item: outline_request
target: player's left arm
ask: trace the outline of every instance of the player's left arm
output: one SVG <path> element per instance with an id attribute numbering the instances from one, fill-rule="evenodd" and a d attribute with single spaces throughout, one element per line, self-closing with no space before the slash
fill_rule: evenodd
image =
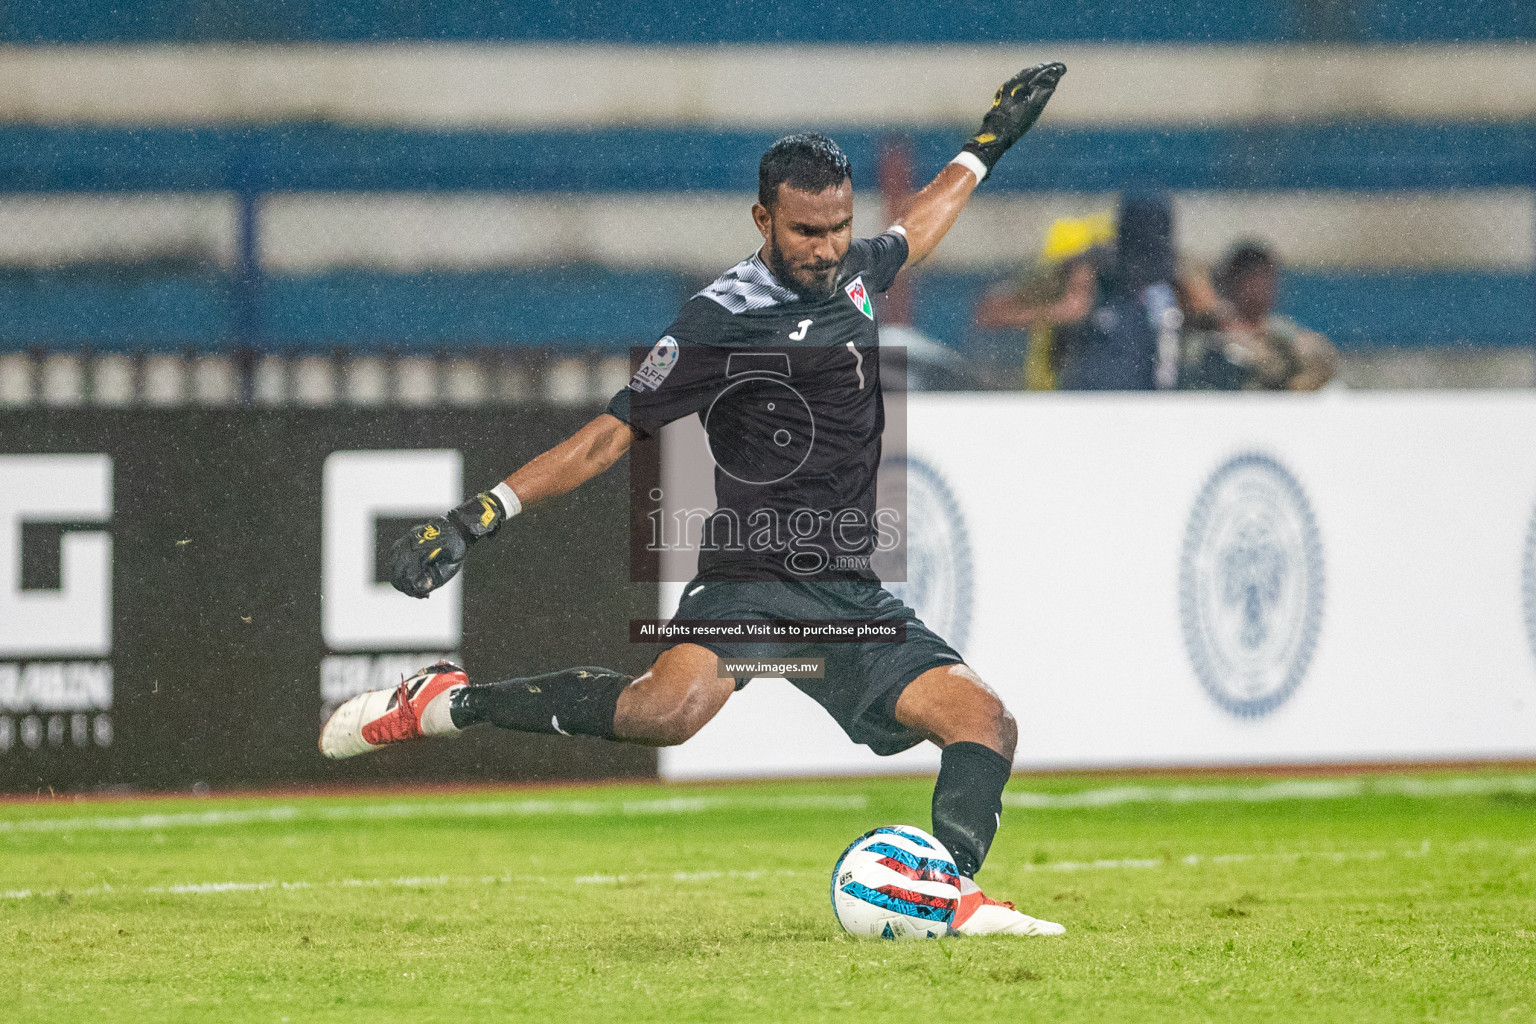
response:
<path id="1" fill-rule="evenodd" d="M 915 196 L 896 225 L 905 234 L 908 245 L 908 266 L 917 263 L 929 255 L 952 226 L 972 194 L 1003 154 L 1029 130 L 1049 101 L 1066 69 L 1063 63 L 1055 62 L 1028 67 L 1004 83 L 997 91 L 990 111 L 984 116 L 980 130 L 963 147 L 961 153 Z"/>
<path id="2" fill-rule="evenodd" d="M 529 504 L 567 493 L 608 469 L 628 450 L 636 434 L 631 426 L 607 412 L 595 418 L 566 440 L 531 460 L 496 486 L 473 497 L 461 505 L 410 530 L 393 545 L 390 556 L 391 582 L 398 591 L 422 599 L 458 574 L 471 546 L 481 539 L 493 536 L 506 521 Z"/>
<path id="3" fill-rule="evenodd" d="M 610 468 L 629 450 L 636 434 L 630 425 L 605 412 L 588 423 L 566 440 L 532 459 L 505 479 L 504 483 L 511 493 L 517 496 L 519 508 L 567 493 Z"/>
<path id="4" fill-rule="evenodd" d="M 518 515 L 525 506 L 570 492 L 613 466 L 629 449 L 636 438 L 655 434 L 664 424 L 703 408 L 725 380 L 729 350 L 705 345 L 684 347 L 677 341 L 711 333 L 717 325 L 710 318 L 720 307 L 706 298 L 685 306 L 628 387 L 619 391 L 605 411 L 562 442 L 527 462 L 495 487 L 474 496 L 461 505 L 412 529 L 395 543 L 390 555 L 391 583 L 403 593 L 423 599 L 458 574 L 470 548 L 481 539 L 494 535 L 508 518 Z"/>

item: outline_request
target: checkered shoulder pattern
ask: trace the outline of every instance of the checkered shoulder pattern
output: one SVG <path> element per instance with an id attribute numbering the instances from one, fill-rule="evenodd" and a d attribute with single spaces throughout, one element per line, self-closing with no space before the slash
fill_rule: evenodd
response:
<path id="1" fill-rule="evenodd" d="M 793 290 L 786 288 L 777 281 L 758 255 L 755 253 L 727 271 L 696 295 L 710 299 L 734 314 L 761 309 L 794 301 L 799 297 Z"/>

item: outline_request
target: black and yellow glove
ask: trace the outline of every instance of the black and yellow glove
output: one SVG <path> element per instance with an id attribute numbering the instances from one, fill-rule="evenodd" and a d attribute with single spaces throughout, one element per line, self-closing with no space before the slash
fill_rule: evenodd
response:
<path id="1" fill-rule="evenodd" d="M 1062 63 L 1053 61 L 1024 69 L 1004 83 L 996 92 L 991 110 L 984 117 L 979 132 L 962 147 L 963 151 L 973 154 L 989 172 L 1006 151 L 1024 135 L 1038 118 L 1053 94 L 1057 84 L 1068 68 Z"/>
<path id="2" fill-rule="evenodd" d="M 499 497 L 490 491 L 477 495 L 456 508 L 413 528 L 393 544 L 390 556 L 391 583 L 399 592 L 423 599 L 453 578 L 460 570 L 470 547 L 479 539 L 493 535 L 507 518 L 507 511 Z"/>

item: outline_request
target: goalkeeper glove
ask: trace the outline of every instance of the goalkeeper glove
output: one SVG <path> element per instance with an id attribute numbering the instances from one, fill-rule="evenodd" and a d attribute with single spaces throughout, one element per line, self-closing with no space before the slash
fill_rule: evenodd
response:
<path id="1" fill-rule="evenodd" d="M 1025 134 L 1038 118 L 1053 94 L 1056 85 L 1067 70 L 1063 63 L 1051 62 L 1026 68 L 1005 82 L 996 92 L 991 110 L 985 115 L 979 132 L 962 147 L 962 155 L 955 160 L 978 172 L 978 179 L 984 178 L 1006 151 Z"/>
<path id="2" fill-rule="evenodd" d="M 493 535 L 510 515 L 520 510 L 520 506 L 510 511 L 499 491 L 504 491 L 514 504 L 516 500 L 509 488 L 499 488 L 479 494 L 441 516 L 435 517 L 416 527 L 395 542 L 390 555 L 391 582 L 395 589 L 410 596 L 424 598 L 453 578 L 460 570 L 470 547 L 479 539 Z"/>

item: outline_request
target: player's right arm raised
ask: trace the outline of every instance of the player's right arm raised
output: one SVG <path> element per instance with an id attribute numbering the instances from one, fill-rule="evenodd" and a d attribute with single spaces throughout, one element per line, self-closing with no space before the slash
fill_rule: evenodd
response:
<path id="1" fill-rule="evenodd" d="M 912 199 L 898 224 L 908 241 L 908 265 L 916 264 L 928 256 L 954 223 L 973 192 L 1001 158 L 1031 128 L 1045 108 L 1067 67 L 1058 61 L 1028 67 L 1000 85 L 977 133 L 963 147 L 961 153 Z"/>
<path id="2" fill-rule="evenodd" d="M 417 526 L 395 542 L 390 556 L 391 582 L 398 591 L 422 599 L 454 577 L 460 569 L 470 547 L 481 538 L 493 535 L 505 520 L 517 514 L 523 506 L 569 492 L 612 466 L 628 450 L 635 436 L 632 427 L 607 412 L 595 418 L 565 441 L 536 457 L 492 489 L 477 495 L 458 507 Z"/>

